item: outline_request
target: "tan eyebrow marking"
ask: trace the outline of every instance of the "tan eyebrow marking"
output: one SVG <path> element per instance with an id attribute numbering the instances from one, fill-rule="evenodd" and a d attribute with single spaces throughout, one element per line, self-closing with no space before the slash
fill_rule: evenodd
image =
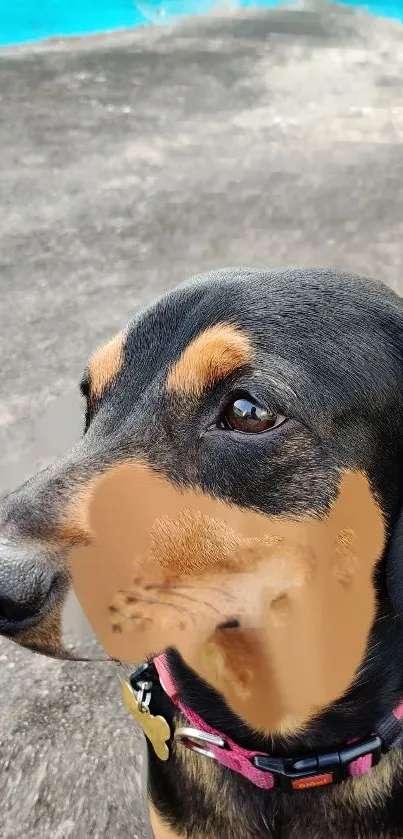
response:
<path id="1" fill-rule="evenodd" d="M 168 391 L 176 392 L 188 396 L 200 396 L 204 389 L 219 381 L 251 361 L 253 357 L 253 349 L 247 336 L 231 324 L 222 323 L 208 328 L 193 340 L 183 352 L 168 374 L 166 386 Z"/>
<path id="2" fill-rule="evenodd" d="M 93 398 L 99 398 L 106 389 L 114 380 L 120 372 L 123 362 L 123 349 L 125 336 L 125 332 L 119 332 L 116 336 L 96 350 L 90 359 L 88 366 L 88 370 L 90 381 L 90 396 Z"/>

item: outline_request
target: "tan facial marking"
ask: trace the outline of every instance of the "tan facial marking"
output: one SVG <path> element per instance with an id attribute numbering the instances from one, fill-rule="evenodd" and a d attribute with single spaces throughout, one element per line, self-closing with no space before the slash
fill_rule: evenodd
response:
<path id="1" fill-rule="evenodd" d="M 290 616 L 291 605 L 287 594 L 282 594 L 275 598 L 270 605 L 273 623 L 278 626 L 286 623 Z"/>
<path id="2" fill-rule="evenodd" d="M 252 361 L 253 355 L 253 350 L 247 336 L 230 324 L 222 323 L 207 329 L 196 338 L 192 342 L 184 351 L 169 373 L 167 380 L 167 390 L 183 394 L 187 396 L 200 396 L 204 389 L 219 381 Z"/>
<path id="3" fill-rule="evenodd" d="M 90 509 L 92 494 L 97 483 L 96 478 L 84 486 L 78 488 L 76 493 L 72 490 L 73 499 L 64 511 L 61 519 L 54 529 L 53 538 L 51 541 L 68 546 L 81 545 L 86 545 L 91 542 Z"/>
<path id="4" fill-rule="evenodd" d="M 121 369 L 123 361 L 123 349 L 125 337 L 125 332 L 120 332 L 109 341 L 98 349 L 92 356 L 88 365 L 88 369 L 90 380 L 90 393 L 91 397 L 96 399 L 100 397 L 108 386 L 115 380 Z"/>
<path id="5" fill-rule="evenodd" d="M 26 630 L 15 637 L 15 641 L 22 646 L 34 649 L 38 649 L 51 655 L 57 656 L 61 649 L 61 616 L 63 605 L 59 600 L 51 612 L 47 614 L 38 626 Z"/>
<path id="6" fill-rule="evenodd" d="M 336 540 L 335 551 L 333 562 L 333 573 L 336 579 L 342 584 L 347 586 L 352 583 L 355 576 L 358 572 L 359 566 L 359 560 L 355 552 L 354 547 L 356 539 L 354 532 L 350 529 L 345 529 L 340 532 Z"/>
<path id="7" fill-rule="evenodd" d="M 185 509 L 174 522 L 170 517 L 163 517 L 157 520 L 151 532 L 151 549 L 156 561 L 161 567 L 184 573 L 201 573 L 207 565 L 219 565 L 221 569 L 226 560 L 232 556 L 237 546 L 237 541 L 235 533 L 231 532 L 223 521 L 217 520 L 198 511 Z"/>
<path id="8" fill-rule="evenodd" d="M 189 488 L 181 490 L 144 465 L 128 464 L 113 470 L 98 483 L 91 504 L 91 527 L 96 542 L 73 556 L 73 576 L 76 592 L 102 644 L 110 655 L 130 662 L 174 645 L 190 666 L 223 695 L 232 709 L 257 730 L 286 732 L 298 722 L 298 727 L 345 692 L 362 661 L 375 611 L 373 568 L 382 554 L 385 532 L 382 514 L 365 475 L 348 471 L 341 477 L 338 496 L 327 516 L 320 520 L 310 517 L 293 520 L 265 515 L 228 504 Z M 235 618 L 239 628 L 222 631 L 219 626 Z"/>

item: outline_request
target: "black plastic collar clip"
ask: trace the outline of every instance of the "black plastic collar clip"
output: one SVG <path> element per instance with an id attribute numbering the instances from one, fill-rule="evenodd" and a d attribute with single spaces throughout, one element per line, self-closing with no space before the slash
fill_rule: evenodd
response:
<path id="1" fill-rule="evenodd" d="M 361 757 L 372 755 L 372 767 L 379 763 L 382 753 L 382 742 L 380 737 L 376 735 L 368 739 L 354 743 L 339 751 L 329 752 L 298 758 L 272 758 L 268 756 L 256 756 L 253 760 L 254 765 L 261 770 L 270 772 L 275 776 L 278 788 L 285 792 L 291 792 L 340 783 L 350 777 L 348 770 L 350 764 Z"/>

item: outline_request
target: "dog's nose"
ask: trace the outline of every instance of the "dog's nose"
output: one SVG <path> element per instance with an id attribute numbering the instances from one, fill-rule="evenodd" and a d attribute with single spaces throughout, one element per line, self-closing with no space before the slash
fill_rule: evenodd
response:
<path id="1" fill-rule="evenodd" d="M 43 617 L 48 608 L 52 593 L 58 584 L 59 574 L 45 558 L 34 554 L 21 546 L 5 539 L 0 539 L 0 634 L 13 635 L 33 625 Z"/>

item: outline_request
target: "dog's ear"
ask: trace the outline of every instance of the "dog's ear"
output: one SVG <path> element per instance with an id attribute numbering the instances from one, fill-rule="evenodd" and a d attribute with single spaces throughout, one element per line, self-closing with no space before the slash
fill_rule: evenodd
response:
<path id="1" fill-rule="evenodd" d="M 387 586 L 390 599 L 399 617 L 403 622 L 403 508 L 399 514 L 398 518 L 390 537 L 386 561 Z"/>

